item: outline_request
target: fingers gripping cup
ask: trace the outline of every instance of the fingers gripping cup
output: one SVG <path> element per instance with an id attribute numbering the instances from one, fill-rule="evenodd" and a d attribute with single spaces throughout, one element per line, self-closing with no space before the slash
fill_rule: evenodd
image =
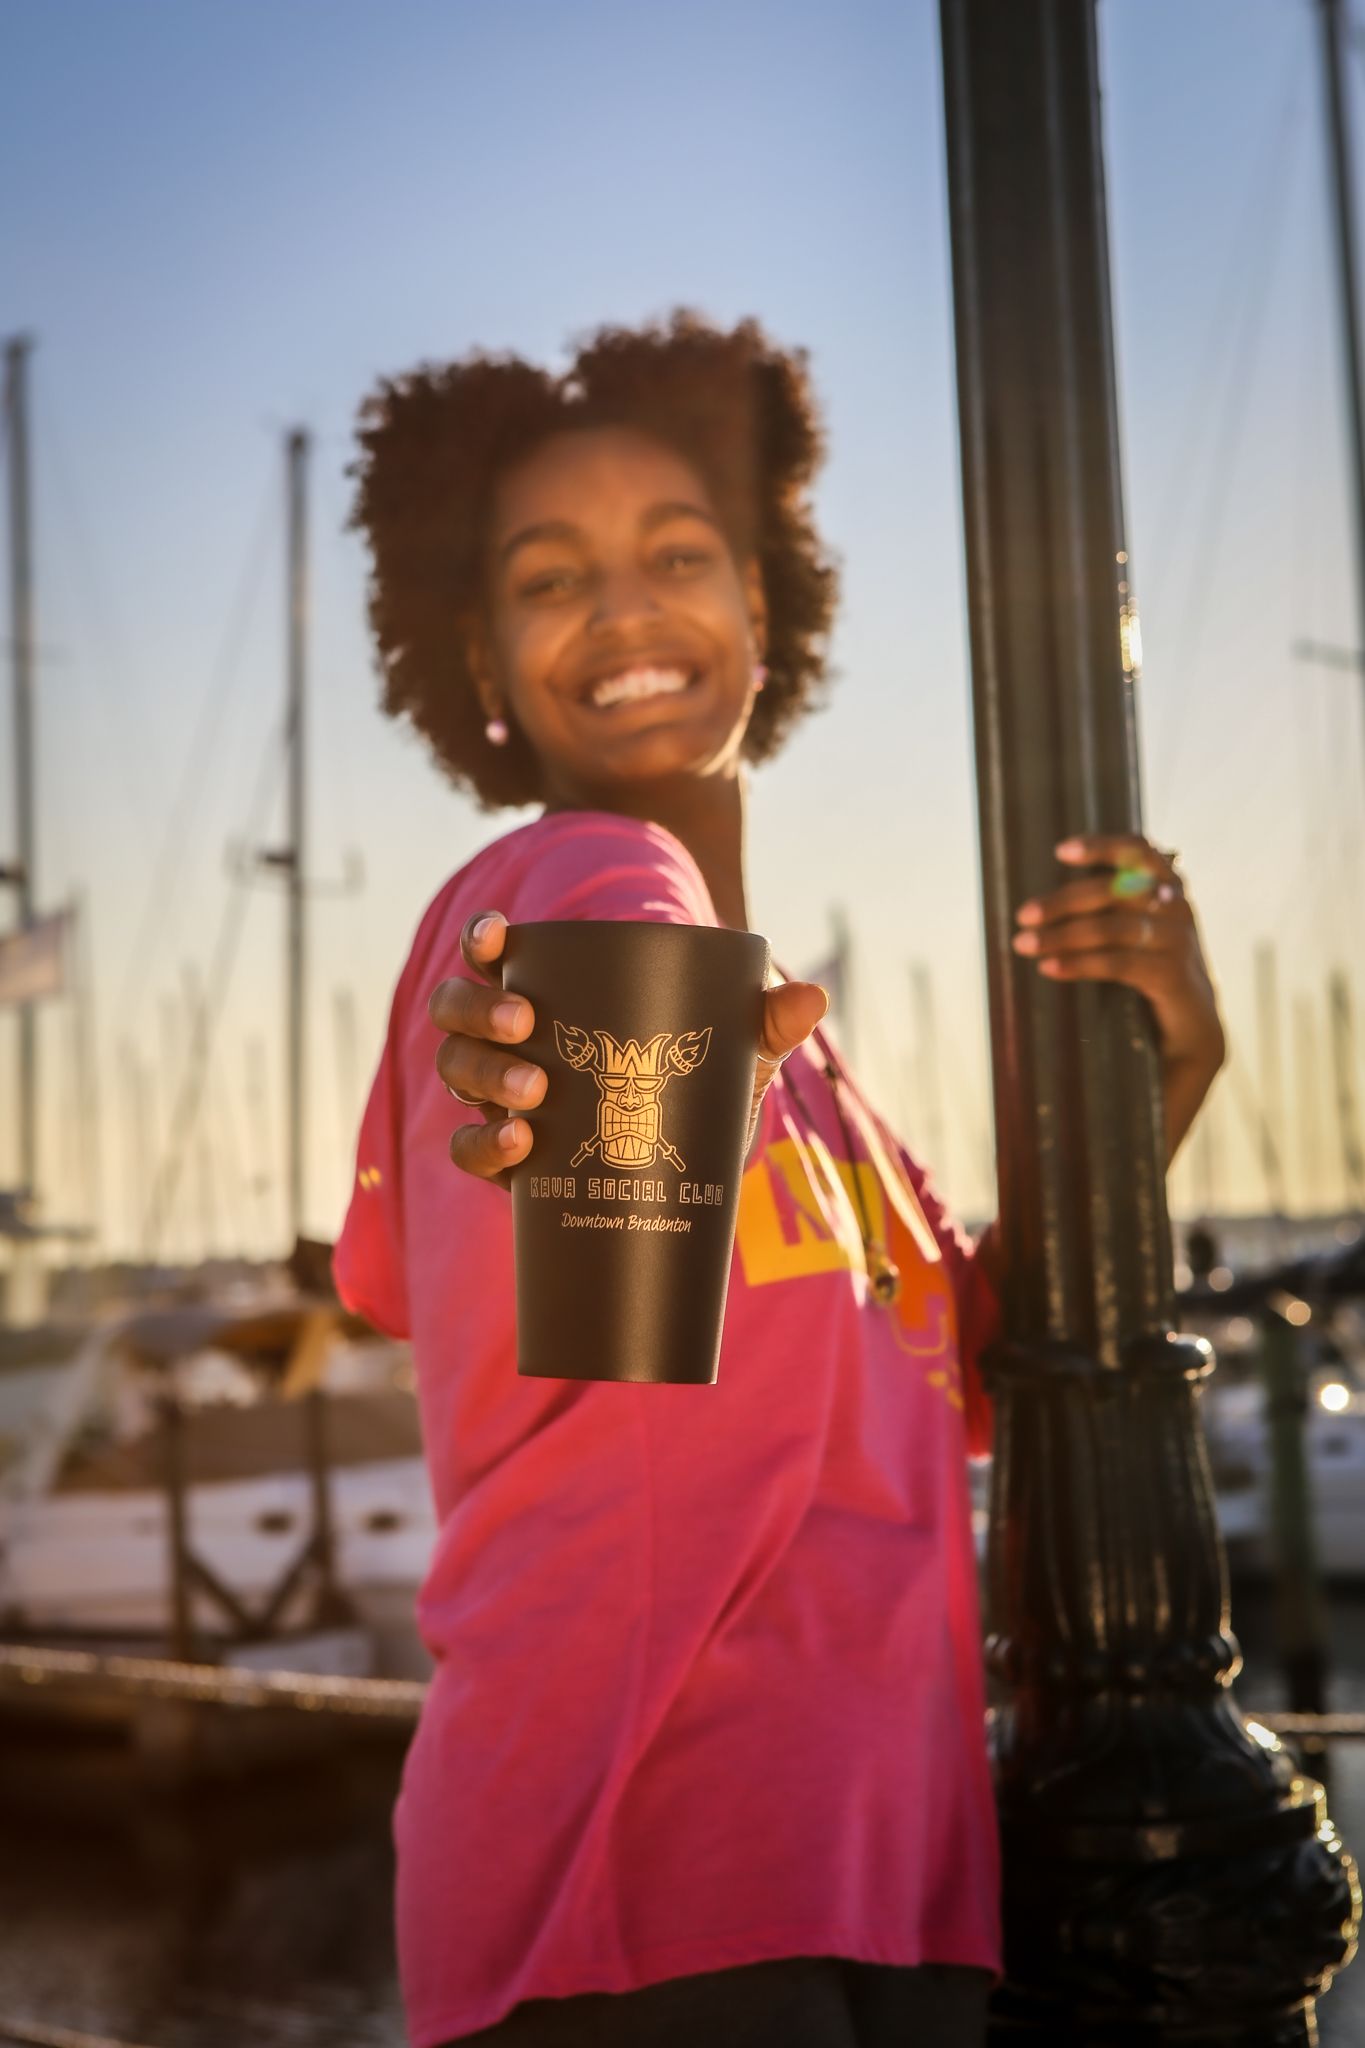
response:
<path id="1" fill-rule="evenodd" d="M 511 1173 L 519 1374 L 530 1377 L 713 1384 L 717 1369 L 770 957 L 767 940 L 749 932 L 651 922 L 563 921 L 509 926 L 502 959 L 503 986 L 532 1002 L 536 1026 L 518 1050 L 546 1070 L 547 1088 L 540 1106 L 519 1112 L 533 1128 L 533 1150 Z"/>

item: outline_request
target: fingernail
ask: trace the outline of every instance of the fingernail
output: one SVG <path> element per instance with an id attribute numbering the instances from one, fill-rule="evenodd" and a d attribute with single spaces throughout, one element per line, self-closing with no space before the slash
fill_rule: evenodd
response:
<path id="1" fill-rule="evenodd" d="M 509 1069 L 505 1077 L 505 1083 L 510 1092 L 519 1095 L 529 1094 L 540 1076 L 540 1069 L 529 1065 L 518 1065 Z"/>
<path id="2" fill-rule="evenodd" d="M 473 928 L 471 936 L 475 942 L 482 941 L 492 930 L 496 921 L 495 916 L 489 915 L 479 919 Z"/>
<path id="3" fill-rule="evenodd" d="M 505 1151 L 515 1149 L 521 1138 L 523 1127 L 518 1120 L 510 1119 L 500 1125 L 497 1132 L 497 1145 Z"/>
<path id="4" fill-rule="evenodd" d="M 1011 942 L 1013 950 L 1020 953 L 1033 953 L 1037 951 L 1039 944 L 1039 939 L 1036 934 L 1028 932 L 1014 934 Z"/>
<path id="5" fill-rule="evenodd" d="M 494 1004 L 491 1014 L 493 1022 L 500 1030 L 513 1031 L 521 1025 L 525 1012 L 525 1006 L 518 999 L 507 999 Z"/>
<path id="6" fill-rule="evenodd" d="M 1016 919 L 1021 922 L 1028 923 L 1040 921 L 1041 917 L 1041 908 L 1035 901 L 1028 901 L 1021 904 L 1016 911 Z"/>
<path id="7" fill-rule="evenodd" d="M 1084 853 L 1084 846 L 1081 840 L 1074 838 L 1068 838 L 1056 844 L 1054 850 L 1058 856 L 1065 857 L 1078 855 Z"/>

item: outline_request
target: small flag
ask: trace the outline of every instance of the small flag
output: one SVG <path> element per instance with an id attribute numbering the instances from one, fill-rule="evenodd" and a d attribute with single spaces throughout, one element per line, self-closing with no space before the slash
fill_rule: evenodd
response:
<path id="1" fill-rule="evenodd" d="M 66 909 L 41 919 L 20 930 L 0 937 L 0 1007 L 21 1005 L 60 995 L 65 991 L 67 978 L 66 943 L 72 913 Z"/>

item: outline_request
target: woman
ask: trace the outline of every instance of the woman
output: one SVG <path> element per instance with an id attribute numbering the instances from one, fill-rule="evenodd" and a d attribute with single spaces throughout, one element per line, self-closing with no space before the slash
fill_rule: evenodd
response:
<path id="1" fill-rule="evenodd" d="M 683 313 L 664 326 L 591 337 L 565 379 L 484 356 L 383 385 L 364 408 L 355 519 L 372 547 L 371 617 L 386 673 L 385 709 L 416 724 L 446 772 L 487 806 L 537 803 L 539 817 L 490 844 L 441 888 L 423 918 L 396 990 L 387 1040 L 361 1132 L 356 1188 L 335 1259 L 342 1298 L 384 1328 L 411 1336 L 440 1535 L 418 1612 L 436 1667 L 396 1807 L 398 1953 L 413 2048 L 450 2043 L 773 2043 L 785 2048 L 967 2047 L 981 2037 L 998 1958 L 996 1839 L 988 1773 L 965 1456 L 990 1438 L 974 1357 L 994 1325 L 993 1236 L 971 1245 L 820 1032 L 824 990 L 775 971 L 765 1013 L 718 1384 L 704 1388 L 528 1381 L 516 1377 L 508 1171 L 527 1158 L 546 1075 L 517 1056 L 532 1012 L 495 986 L 506 923 L 546 918 L 651 918 L 748 928 L 743 828 L 748 772 L 818 700 L 836 585 L 807 510 L 821 443 L 802 353 L 776 351 L 752 321 L 725 334 Z M 1057 978 L 1101 974 L 1144 989 L 1160 1024 L 1173 1152 L 1222 1060 L 1222 1035 L 1191 912 L 1169 861 L 1144 841 L 1087 841 L 1061 857 L 1138 874 L 1138 908 L 1092 873 L 1021 911 L 1020 950 Z"/>

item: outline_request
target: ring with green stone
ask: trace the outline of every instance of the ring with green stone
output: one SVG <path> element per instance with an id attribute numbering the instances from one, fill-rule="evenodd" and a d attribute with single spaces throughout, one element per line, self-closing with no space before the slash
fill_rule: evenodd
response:
<path id="1" fill-rule="evenodd" d="M 1133 866 L 1118 868 L 1111 880 L 1111 893 L 1120 899 L 1147 895 L 1156 885 L 1158 879 L 1149 869 Z"/>

